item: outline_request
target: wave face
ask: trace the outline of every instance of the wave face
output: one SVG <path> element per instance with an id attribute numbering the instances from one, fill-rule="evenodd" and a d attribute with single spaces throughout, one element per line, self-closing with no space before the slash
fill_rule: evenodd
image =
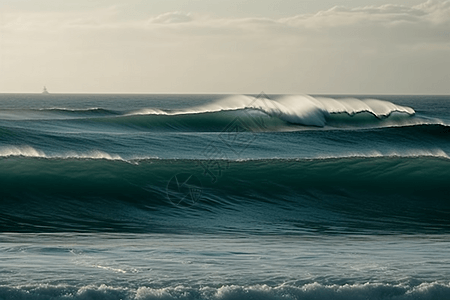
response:
<path id="1" fill-rule="evenodd" d="M 1 191 L 2 203 L 0 224 L 3 231 L 44 232 L 66 231 L 99 232 L 173 232 L 191 230 L 198 232 L 220 231 L 223 226 L 236 232 L 248 233 L 257 232 L 262 223 L 273 222 L 273 226 L 265 225 L 265 232 L 281 234 L 285 232 L 302 234 L 310 232 L 322 233 L 441 233 L 450 230 L 450 204 L 448 200 L 450 175 L 450 162 L 449 158 L 429 157 L 357 157 L 321 159 L 218 161 L 194 160 L 169 160 L 153 159 L 128 162 L 114 160 L 17 158 L 4 160 L 0 162 L 0 180 L 4 183 Z M 235 212 L 226 219 L 233 218 L 233 224 L 223 224 L 220 217 L 230 211 Z M 200 218 L 197 226 L 188 225 L 194 219 Z M 202 226 L 200 220 L 207 220 L 209 226 Z M 173 182 L 173 176 L 178 176 L 177 183 Z M 192 191 L 197 191 L 198 196 L 193 196 Z"/>

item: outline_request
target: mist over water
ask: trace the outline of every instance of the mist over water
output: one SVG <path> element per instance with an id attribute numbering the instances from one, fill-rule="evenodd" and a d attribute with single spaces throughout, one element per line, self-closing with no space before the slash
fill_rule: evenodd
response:
<path id="1" fill-rule="evenodd" d="M 438 96 L 185 95 L 25 95 L 3 94 L 0 100 L 0 299 L 419 299 L 446 299 L 450 293 L 449 281 L 450 171 L 450 97 Z"/>

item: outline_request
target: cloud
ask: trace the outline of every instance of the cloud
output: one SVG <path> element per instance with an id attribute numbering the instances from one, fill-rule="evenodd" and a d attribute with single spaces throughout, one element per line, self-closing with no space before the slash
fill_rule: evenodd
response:
<path id="1" fill-rule="evenodd" d="M 192 18 L 190 13 L 186 13 L 177 11 L 175 12 L 170 12 L 159 15 L 156 17 L 151 19 L 151 23 L 167 24 L 178 23 L 184 23 L 192 21 Z"/>
<path id="2" fill-rule="evenodd" d="M 420 5 L 415 6 L 397 5 L 390 4 L 386 5 L 349 8 L 339 6 L 312 14 L 303 14 L 281 19 L 265 18 L 213 18 L 205 16 L 193 18 L 191 14 L 176 12 L 167 13 L 153 18 L 151 23 L 183 23 L 179 26 L 171 28 L 173 34 L 180 33 L 194 36 L 232 36 L 237 39 L 242 38 L 261 38 L 278 40 L 283 37 L 303 40 L 308 38 L 310 42 L 319 41 L 340 44 L 358 39 L 372 44 L 381 43 L 388 45 L 416 44 L 427 43 L 450 43 L 450 37 L 444 32 L 450 32 L 450 1 L 429 0 Z M 151 26 L 148 30 L 160 30 Z M 170 34 L 170 30 L 165 32 Z"/>
<path id="3" fill-rule="evenodd" d="M 30 80 L 27 84 L 42 77 L 50 77 L 46 82 L 59 82 L 62 87 L 69 87 L 68 82 L 78 82 L 78 86 L 107 91 L 121 86 L 129 91 L 172 92 L 266 91 L 285 92 L 417 92 L 428 92 L 437 85 L 441 93 L 450 92 L 448 71 L 450 67 L 450 1 L 430 0 L 415 6 L 389 4 L 380 6 L 350 7 L 338 6 L 312 14 L 302 14 L 284 18 L 255 17 L 237 18 L 222 18 L 194 12 L 173 11 L 150 17 L 145 13 L 140 19 L 124 17 L 122 7 L 76 12 L 25 12 L 5 13 L 0 31 L 3 41 L 3 75 L 0 85 L 13 86 L 24 80 Z"/>
<path id="4" fill-rule="evenodd" d="M 388 5 L 351 8 L 338 6 L 312 14 L 303 14 L 281 19 L 247 17 L 249 18 L 218 18 L 179 11 L 168 12 L 150 18 L 146 20 L 120 20 L 120 9 L 115 7 L 102 10 L 98 9 L 92 12 L 70 13 L 26 13 L 6 14 L 6 20 L 2 27 L 9 30 L 23 30 L 38 31 L 53 30 L 66 27 L 85 27 L 126 28 L 138 30 L 164 30 L 164 33 L 168 33 L 167 29 L 162 29 L 159 24 L 180 24 L 171 28 L 175 34 L 178 30 L 184 34 L 206 35 L 209 31 L 211 35 L 222 34 L 244 35 L 255 33 L 266 33 L 269 38 L 273 32 L 277 34 L 315 37 L 324 36 L 331 38 L 337 33 L 340 39 L 346 36 L 352 39 L 357 36 L 366 39 L 379 39 L 381 35 L 386 34 L 390 36 L 397 34 L 417 35 L 426 32 L 429 36 L 433 36 L 433 30 L 438 33 L 436 37 L 441 36 L 441 31 L 450 29 L 450 1 L 429 0 L 419 5 L 413 6 L 386 4 Z"/>
<path id="5" fill-rule="evenodd" d="M 430 0 L 422 4 L 412 7 L 401 5 L 393 5 L 391 4 L 379 6 L 371 6 L 356 8 L 349 8 L 337 6 L 325 11 L 321 11 L 313 15 L 300 15 L 281 20 L 294 26 L 301 26 L 317 28 L 356 25 L 360 24 L 365 26 L 369 25 L 376 26 L 382 26 L 384 27 L 397 25 L 402 22 L 417 23 L 424 25 L 428 25 L 444 23 L 448 24 L 450 20 L 450 1 L 434 1 Z"/>

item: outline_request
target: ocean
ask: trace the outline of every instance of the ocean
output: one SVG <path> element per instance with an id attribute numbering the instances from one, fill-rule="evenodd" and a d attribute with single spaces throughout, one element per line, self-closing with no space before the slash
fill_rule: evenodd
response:
<path id="1" fill-rule="evenodd" d="M 0 299 L 221 299 L 225 300 L 358 299 L 450 299 L 450 96 L 388 95 L 261 95 L 129 94 L 0 94 Z"/>

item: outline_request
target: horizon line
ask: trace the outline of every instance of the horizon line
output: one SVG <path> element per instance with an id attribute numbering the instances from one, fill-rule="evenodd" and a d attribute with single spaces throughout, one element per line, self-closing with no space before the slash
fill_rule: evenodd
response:
<path id="1" fill-rule="evenodd" d="M 270 95 L 361 95 L 368 96 L 372 95 L 383 96 L 450 96 L 450 94 L 438 94 L 416 93 L 328 93 L 330 92 L 324 93 L 270 93 L 262 91 L 256 93 L 252 92 L 241 93 L 235 92 L 50 92 L 44 96 L 59 95 L 67 95 L 71 94 L 88 95 L 96 95 L 94 94 L 103 95 L 157 95 L 257 95 L 263 93 Z M 20 94 L 39 95 L 43 95 L 42 92 L 0 92 L 0 94 Z"/>

